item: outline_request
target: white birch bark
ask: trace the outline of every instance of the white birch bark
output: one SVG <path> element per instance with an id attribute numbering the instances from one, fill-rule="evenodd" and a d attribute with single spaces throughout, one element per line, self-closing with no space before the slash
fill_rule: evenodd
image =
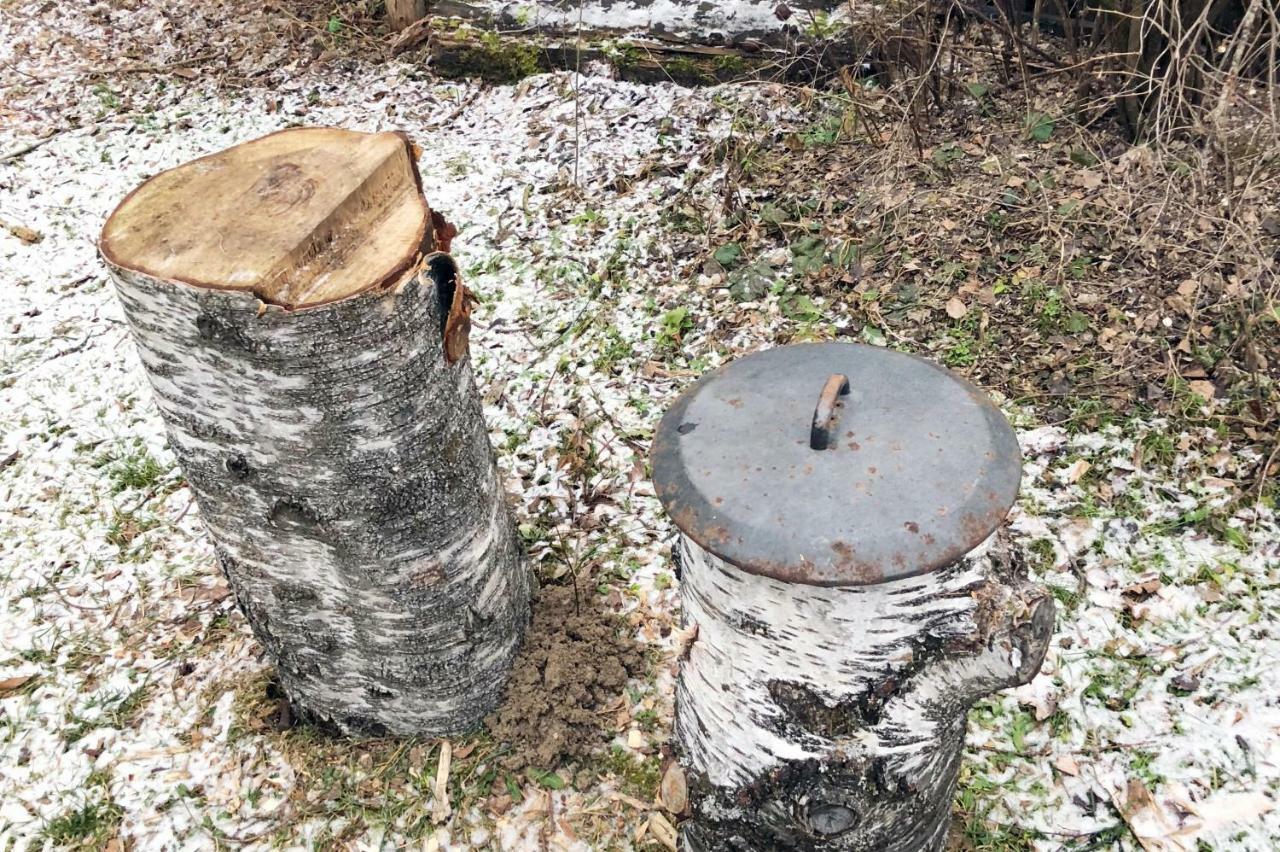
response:
<path id="1" fill-rule="evenodd" d="M 597 0 L 518 2 L 507 0 L 443 0 L 432 7 L 433 14 L 476 20 L 493 20 L 508 28 L 534 26 L 572 30 L 579 26 L 595 30 L 636 31 L 707 38 L 713 35 L 730 39 L 748 36 L 766 37 L 785 28 L 803 30 L 811 21 L 811 14 L 834 14 L 842 11 L 844 4 L 838 0 L 795 0 L 787 5 L 775 0 L 739 0 L 711 3 L 700 0 Z"/>
<path id="2" fill-rule="evenodd" d="M 1027 584 L 1004 536 L 996 535 L 954 566 L 928 575 L 869 586 L 830 588 L 786 583 L 742 572 L 681 535 L 681 587 L 685 618 L 698 629 L 678 679 L 675 733 L 690 780 L 691 819 L 683 824 L 683 837 L 690 850 L 858 850 L 862 852 L 916 852 L 941 849 L 946 839 L 969 706 L 983 695 L 1030 680 L 1039 670 L 1053 629 L 1054 606 L 1044 590 Z"/>
<path id="3" fill-rule="evenodd" d="M 195 287 L 108 264 L 179 461 L 194 492 L 223 568 L 254 633 L 276 662 L 283 687 L 302 715 L 347 733 L 444 735 L 472 728 L 496 705 L 528 620 L 530 581 L 495 467 L 469 360 L 447 363 L 441 334 L 458 278 L 451 258 L 437 253 L 399 283 L 294 312 L 263 303 L 251 293 Z"/>

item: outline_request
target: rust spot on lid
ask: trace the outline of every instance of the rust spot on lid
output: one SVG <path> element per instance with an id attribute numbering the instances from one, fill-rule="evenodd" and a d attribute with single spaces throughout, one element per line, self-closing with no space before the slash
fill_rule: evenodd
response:
<path id="1" fill-rule="evenodd" d="M 919 534 L 919 525 L 913 521 L 909 521 L 904 524 L 905 528 L 910 532 L 914 534 Z"/>
<path id="2" fill-rule="evenodd" d="M 884 572 L 878 564 L 862 562 L 856 556 L 854 549 L 847 541 L 837 540 L 830 543 L 830 548 L 836 555 L 836 563 L 841 572 L 846 572 L 849 576 L 854 578 L 854 582 L 868 584 L 880 582 L 884 579 Z M 807 570 L 806 575 L 814 574 L 813 570 Z"/>

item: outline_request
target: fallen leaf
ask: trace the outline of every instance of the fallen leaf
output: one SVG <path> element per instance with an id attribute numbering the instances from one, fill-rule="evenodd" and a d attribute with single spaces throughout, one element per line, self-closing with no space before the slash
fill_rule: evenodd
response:
<path id="1" fill-rule="evenodd" d="M 42 238 L 41 234 L 30 228 L 16 223 L 0 220 L 0 227 L 8 231 L 15 237 L 25 244 L 32 244 L 40 241 Z"/>
<path id="2" fill-rule="evenodd" d="M 1076 484 L 1091 468 L 1091 464 L 1083 459 L 1078 459 L 1066 470 L 1066 481 L 1070 484 Z"/>
<path id="3" fill-rule="evenodd" d="M 1085 170 L 1078 173 L 1073 182 L 1078 186 L 1087 190 L 1099 187 L 1103 182 L 1102 175 L 1094 171 L 1089 170 Z"/>
<path id="4" fill-rule="evenodd" d="M 1077 762 L 1069 755 L 1060 755 L 1054 762 L 1054 767 L 1063 774 L 1074 777 L 1078 775 L 1079 769 Z"/>
<path id="5" fill-rule="evenodd" d="M 230 595 L 230 590 L 228 586 L 225 582 L 218 582 L 210 586 L 201 587 L 193 593 L 190 603 L 204 602 L 215 603 L 223 601 Z"/>
<path id="6" fill-rule="evenodd" d="M 1216 831 L 1236 823 L 1253 819 L 1274 809 L 1275 803 L 1261 792 L 1242 792 L 1240 793 L 1223 793 L 1212 797 L 1206 801 L 1201 803 L 1198 809 L 1203 821 L 1196 831 L 1196 835 Z"/>
<path id="7" fill-rule="evenodd" d="M 952 297 L 947 303 L 945 307 L 947 315 L 953 319 L 961 319 L 967 314 L 968 310 L 966 305 L 957 297 Z"/>
<path id="8" fill-rule="evenodd" d="M 1137 582 L 1123 588 L 1122 593 L 1127 596 L 1142 598 L 1151 595 L 1160 589 L 1164 585 L 1158 575 L 1154 574 L 1143 575 Z"/>
<path id="9" fill-rule="evenodd" d="M 684 812 L 688 804 L 687 784 L 684 772 L 678 762 L 672 761 L 660 782 L 659 793 L 659 803 L 668 811 L 674 814 L 680 814 Z"/>
<path id="10" fill-rule="evenodd" d="M 1203 380 L 1198 380 L 1189 382 L 1189 387 L 1191 391 L 1202 398 L 1207 402 L 1211 402 L 1215 398 L 1216 392 L 1216 387 L 1211 381 Z"/>
<path id="11" fill-rule="evenodd" d="M 1173 837 L 1174 829 L 1170 824 L 1163 810 L 1140 779 L 1130 777 L 1124 790 L 1112 790 L 1112 797 L 1117 809 L 1139 843 L 1146 852 L 1183 852 L 1195 847 L 1184 846 L 1177 838 Z"/>
<path id="12" fill-rule="evenodd" d="M 19 689 L 33 679 L 36 675 L 30 674 L 0 680 L 0 693 L 10 692 Z"/>

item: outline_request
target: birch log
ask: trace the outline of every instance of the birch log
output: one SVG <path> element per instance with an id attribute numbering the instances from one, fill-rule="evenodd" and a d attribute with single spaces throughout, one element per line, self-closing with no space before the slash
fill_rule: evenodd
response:
<path id="1" fill-rule="evenodd" d="M 778 849 L 901 852 L 941 849 L 946 841 L 969 707 L 983 695 L 1030 680 L 1040 668 L 1051 635 L 1055 613 L 1051 597 L 1026 581 L 1006 538 L 997 533 L 956 565 L 931 574 L 868 586 L 826 587 L 791 584 L 744 572 L 680 537 L 682 596 L 686 620 L 698 627 L 677 687 L 676 734 L 688 778 L 692 817 L 683 824 L 684 842 L 695 852 Z"/>
<path id="2" fill-rule="evenodd" d="M 500 484 L 466 349 L 467 292 L 446 249 L 449 234 L 423 198 L 410 146 L 400 135 L 301 128 L 278 133 L 156 176 L 124 201 L 104 229 L 101 245 L 169 435 L 231 586 L 256 636 L 277 664 L 281 682 L 301 715 L 349 733 L 442 735 L 472 728 L 496 704 L 528 620 L 529 578 Z"/>

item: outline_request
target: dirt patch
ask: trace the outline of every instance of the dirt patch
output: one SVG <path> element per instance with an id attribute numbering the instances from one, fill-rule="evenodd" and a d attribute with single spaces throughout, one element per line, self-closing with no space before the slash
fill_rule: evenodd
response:
<path id="1" fill-rule="evenodd" d="M 607 610 L 601 597 L 581 588 L 576 601 L 573 586 L 544 586 L 539 592 L 529 633 L 515 664 L 502 706 L 485 720 L 494 738 L 511 746 L 499 761 L 509 770 L 532 768 L 551 771 L 564 761 L 583 756 L 608 742 L 612 735 L 614 713 L 629 678 L 641 675 L 645 669 L 643 648 L 622 616 Z"/>

